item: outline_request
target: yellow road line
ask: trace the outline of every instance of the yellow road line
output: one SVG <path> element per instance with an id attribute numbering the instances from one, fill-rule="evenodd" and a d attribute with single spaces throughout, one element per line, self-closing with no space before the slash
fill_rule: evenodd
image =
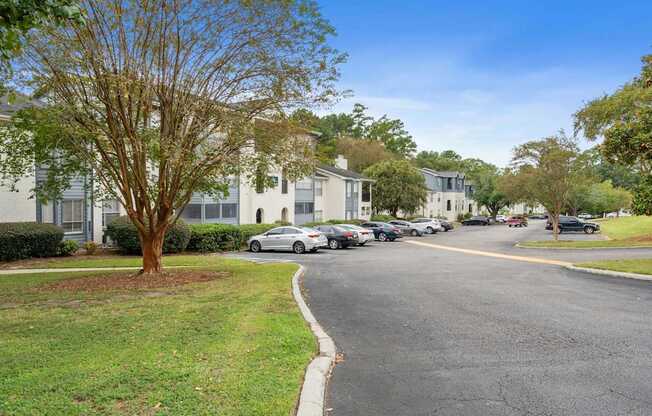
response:
<path id="1" fill-rule="evenodd" d="M 469 254 L 517 261 L 560 266 L 568 266 L 573 263 L 557 260 L 553 260 L 533 257 L 509 255 L 500 253 L 476 250 L 453 247 L 416 241 L 412 240 L 408 240 L 407 243 L 433 248 Z"/>

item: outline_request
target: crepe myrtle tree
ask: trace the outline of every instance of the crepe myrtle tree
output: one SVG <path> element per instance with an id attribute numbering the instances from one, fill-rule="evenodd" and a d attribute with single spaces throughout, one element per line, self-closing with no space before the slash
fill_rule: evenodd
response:
<path id="1" fill-rule="evenodd" d="M 553 226 L 554 239 L 558 240 L 559 228 L 559 218 L 566 207 L 575 183 L 586 175 L 586 162 L 579 151 L 576 141 L 572 138 L 567 137 L 562 131 L 558 135 L 525 143 L 514 149 L 511 168 L 500 180 L 498 189 L 502 192 L 512 201 L 535 202 L 540 204 L 546 208 Z"/>
<path id="2" fill-rule="evenodd" d="M 36 156 L 36 163 L 49 166 L 52 186 L 36 190 L 44 196 L 57 197 L 55 192 L 77 169 L 91 171 L 98 186 L 118 199 L 137 228 L 142 246 L 144 273 L 160 273 L 163 241 L 166 229 L 178 219 L 194 192 L 218 193 L 225 189 L 225 177 L 236 174 L 267 184 L 269 168 L 282 169 L 290 180 L 306 175 L 312 160 L 311 145 L 285 116 L 295 108 L 325 104 L 338 97 L 333 85 L 339 76 L 338 67 L 346 58 L 327 44 L 334 31 L 312 0 L 265 1 L 195 0 L 84 0 L 79 3 L 85 24 L 44 27 L 26 43 L 23 63 L 50 106 L 46 109 L 69 134 L 44 134 L 34 142 L 47 145 L 47 153 L 24 140 L 28 135 L 4 135 L 3 145 L 23 150 L 17 154 Z M 20 162 L 8 155 L 3 162 L 16 175 Z"/>

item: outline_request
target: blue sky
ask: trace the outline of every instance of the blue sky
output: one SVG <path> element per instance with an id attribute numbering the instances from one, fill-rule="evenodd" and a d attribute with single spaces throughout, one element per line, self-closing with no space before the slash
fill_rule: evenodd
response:
<path id="1" fill-rule="evenodd" d="M 354 96 L 335 105 L 329 112 L 348 112 L 356 101 L 366 105 L 373 116 L 387 115 L 403 120 L 421 150 L 454 150 L 466 157 L 477 157 L 501 165 L 508 164 L 512 147 L 520 143 L 553 134 L 561 128 L 571 131 L 573 113 L 586 101 L 617 88 L 639 72 L 641 55 L 652 53 L 652 1 L 629 0 L 619 1 L 459 1 L 321 0 L 322 12 L 336 28 L 338 33 L 332 44 L 349 55 L 349 61 L 342 68 L 340 88 L 353 90 Z"/>

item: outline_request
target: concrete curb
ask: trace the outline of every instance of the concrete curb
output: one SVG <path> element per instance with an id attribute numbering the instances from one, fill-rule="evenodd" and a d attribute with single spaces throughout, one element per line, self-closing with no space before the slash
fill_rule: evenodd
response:
<path id="1" fill-rule="evenodd" d="M 296 416 L 323 416 L 324 412 L 324 402 L 327 379 L 335 362 L 336 352 L 336 348 L 333 340 L 327 334 L 319 324 L 305 302 L 301 293 L 301 287 L 300 280 L 305 273 L 305 267 L 299 264 L 299 269 L 292 278 L 292 288 L 294 297 L 305 320 L 309 325 L 319 344 L 319 355 L 314 358 L 308 366 L 306 370 L 297 408 Z"/>
<path id="2" fill-rule="evenodd" d="M 518 243 L 513 246 L 520 249 L 541 250 L 602 250 L 622 250 L 643 249 L 647 249 L 652 250 L 652 246 L 642 246 L 620 247 L 538 247 L 524 246 Z"/>
<path id="3" fill-rule="evenodd" d="M 648 281 L 652 281 L 652 275 L 647 275 L 632 273 L 622 272 L 607 270 L 591 268 L 580 267 L 570 265 L 564 266 L 566 269 L 581 272 L 589 273 L 599 275 L 614 277 L 626 278 L 640 280 Z"/>

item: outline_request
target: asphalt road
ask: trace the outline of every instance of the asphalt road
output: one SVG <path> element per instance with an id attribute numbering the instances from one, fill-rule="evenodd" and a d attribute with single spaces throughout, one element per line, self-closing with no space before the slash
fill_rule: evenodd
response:
<path id="1" fill-rule="evenodd" d="M 308 268 L 304 283 L 311 309 L 344 355 L 344 361 L 336 366 L 327 392 L 327 415 L 591 415 L 652 415 L 652 283 L 570 272 L 560 267 L 466 254 L 402 243 L 376 243 L 368 247 L 301 255 L 270 253 L 257 254 L 257 258 L 298 260 Z M 536 239 L 546 235 L 542 224 L 534 224 L 528 229 L 509 229 L 499 226 L 465 228 L 418 239 L 436 244 L 546 258 L 596 258 L 638 256 L 652 257 L 652 249 L 629 252 L 612 250 L 560 252 L 514 249 L 515 240 Z"/>

